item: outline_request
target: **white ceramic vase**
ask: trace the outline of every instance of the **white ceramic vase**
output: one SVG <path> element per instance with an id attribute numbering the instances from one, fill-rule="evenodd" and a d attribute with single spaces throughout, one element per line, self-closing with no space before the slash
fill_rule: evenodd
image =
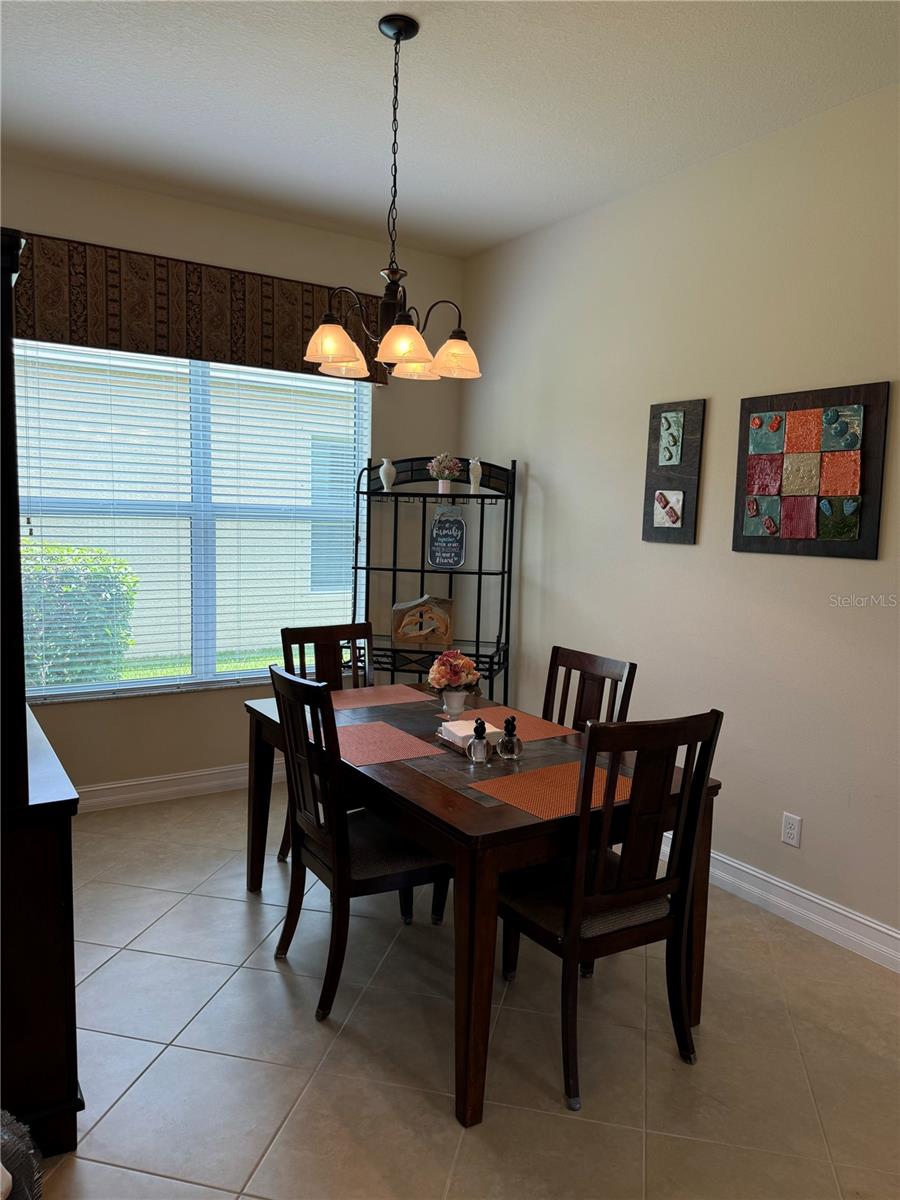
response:
<path id="1" fill-rule="evenodd" d="M 379 475 L 385 492 L 391 491 L 396 478 L 396 468 L 389 458 L 382 458 L 382 464 L 379 470 Z"/>
<path id="2" fill-rule="evenodd" d="M 451 480 L 447 479 L 438 479 L 438 494 L 449 494 L 451 489 Z"/>
<path id="3" fill-rule="evenodd" d="M 482 475 L 482 468 L 479 457 L 476 457 L 469 460 L 469 475 L 470 485 L 469 489 L 471 494 L 478 494 L 480 491 L 480 486 Z"/>
<path id="4" fill-rule="evenodd" d="M 444 710 L 448 717 L 452 720 L 460 717 L 464 710 L 466 705 L 466 692 L 463 690 L 458 690 L 444 689 L 441 694 L 444 705 Z"/>

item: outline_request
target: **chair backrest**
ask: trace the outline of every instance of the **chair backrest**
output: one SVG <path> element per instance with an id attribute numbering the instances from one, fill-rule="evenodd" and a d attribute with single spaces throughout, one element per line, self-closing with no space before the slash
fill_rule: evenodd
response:
<path id="1" fill-rule="evenodd" d="M 583 731 L 588 720 L 626 721 L 637 664 L 603 657 L 554 645 L 551 654 L 542 714 L 542 718 Z M 573 670 L 578 675 L 571 719 L 567 719 Z M 558 707 L 556 701 L 561 674 L 562 679 Z M 604 709 L 604 692 L 607 692 L 605 714 Z"/>
<path id="2" fill-rule="evenodd" d="M 330 689 L 327 683 L 306 680 L 272 665 L 270 673 L 285 743 L 284 753 L 288 790 L 288 801 L 292 825 L 299 826 L 305 846 L 334 871 L 338 863 L 347 861 L 346 848 L 347 830 L 346 813 L 339 805 L 340 750 Z"/>
<path id="3" fill-rule="evenodd" d="M 290 627 L 281 629 L 281 636 L 285 671 L 306 678 L 312 674 L 317 681 L 326 683 L 334 690 L 342 690 L 345 674 L 349 672 L 353 688 L 373 684 L 372 649 L 372 625 L 368 622 L 328 626 Z M 308 646 L 313 648 L 311 664 L 307 652 Z"/>
<path id="4" fill-rule="evenodd" d="M 585 918 L 599 912 L 637 905 L 670 895 L 674 914 L 687 903 L 693 879 L 697 832 L 723 715 L 717 710 L 672 720 L 611 724 L 587 723 L 577 797 L 578 828 L 571 900 L 566 937 L 575 937 Z M 624 761 L 631 771 L 631 782 L 623 829 L 616 829 L 617 856 L 607 855 L 612 846 L 613 820 L 617 779 Z M 600 813 L 591 818 L 598 753 L 607 757 L 602 765 L 606 772 Z M 673 830 L 667 863 L 661 872 L 660 853 L 665 831 Z"/>

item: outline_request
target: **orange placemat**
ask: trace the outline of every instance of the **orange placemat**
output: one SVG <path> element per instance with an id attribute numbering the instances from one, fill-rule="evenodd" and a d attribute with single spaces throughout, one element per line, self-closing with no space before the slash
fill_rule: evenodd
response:
<path id="1" fill-rule="evenodd" d="M 377 721 L 342 726 L 337 729 L 342 758 L 354 765 L 361 766 L 441 754 L 441 749 L 384 722 Z"/>
<path id="2" fill-rule="evenodd" d="M 476 709 L 466 709 L 458 719 L 474 721 L 478 717 L 502 731 L 505 718 L 511 715 L 516 717 L 518 736 L 524 743 L 574 733 L 572 729 L 510 707 L 495 706 Z"/>
<path id="3" fill-rule="evenodd" d="M 402 684 L 371 686 L 332 692 L 333 708 L 337 710 L 434 700 L 434 697 L 422 693 Z"/>
<path id="4" fill-rule="evenodd" d="M 542 819 L 550 819 L 575 813 L 576 797 L 580 765 L 577 761 L 504 776 L 471 786 L 475 789 Z M 592 807 L 601 806 L 606 780 L 605 769 L 597 768 L 594 781 Z M 620 774 L 617 780 L 615 797 L 616 803 L 626 802 L 630 795 L 631 779 Z"/>

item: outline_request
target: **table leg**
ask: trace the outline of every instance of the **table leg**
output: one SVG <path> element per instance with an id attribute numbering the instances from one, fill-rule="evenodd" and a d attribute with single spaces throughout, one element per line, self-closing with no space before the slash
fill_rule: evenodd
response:
<path id="1" fill-rule="evenodd" d="M 252 892 L 259 892 L 262 886 L 274 760 L 274 747 L 264 738 L 262 722 L 251 717 L 248 776 L 247 853 L 247 889 Z"/>
<path id="2" fill-rule="evenodd" d="M 455 931 L 455 1053 L 456 1117 L 466 1128 L 482 1121 L 490 1026 L 497 916 L 498 876 L 492 856 L 474 851 L 458 865 L 454 879 Z"/>
<path id="3" fill-rule="evenodd" d="M 701 1013 L 711 854 L 713 802 L 707 797 L 703 803 L 697 837 L 697 844 L 688 940 L 688 973 L 691 1026 L 700 1025 Z"/>

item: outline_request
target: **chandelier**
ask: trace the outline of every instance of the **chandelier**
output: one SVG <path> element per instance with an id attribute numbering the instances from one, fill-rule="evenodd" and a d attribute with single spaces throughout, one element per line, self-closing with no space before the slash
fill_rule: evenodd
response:
<path id="1" fill-rule="evenodd" d="M 440 378 L 475 379 L 481 376 L 479 365 L 462 325 L 462 315 L 459 306 L 452 300 L 440 299 L 430 305 L 423 317 L 408 301 L 404 279 L 408 273 L 398 265 L 396 254 L 397 226 L 397 181 L 399 72 L 401 43 L 415 37 L 419 29 L 418 21 L 405 15 L 394 14 L 383 17 L 378 24 L 379 31 L 394 42 L 392 121 L 393 135 L 390 198 L 387 219 L 389 263 L 380 273 L 386 282 L 379 308 L 377 332 L 369 329 L 360 295 L 352 288 L 341 286 L 330 289 L 326 312 L 308 344 L 304 357 L 306 361 L 319 364 L 319 372 L 327 375 L 362 379 L 370 373 L 363 353 L 348 332 L 347 325 L 355 313 L 364 336 L 377 347 L 374 360 L 391 368 L 391 376 L 398 378 L 432 381 Z M 441 305 L 450 305 L 456 312 L 456 328 L 433 356 L 423 338 L 431 313 Z M 347 293 L 353 300 L 342 321 L 333 313 L 334 299 L 340 293 Z"/>

